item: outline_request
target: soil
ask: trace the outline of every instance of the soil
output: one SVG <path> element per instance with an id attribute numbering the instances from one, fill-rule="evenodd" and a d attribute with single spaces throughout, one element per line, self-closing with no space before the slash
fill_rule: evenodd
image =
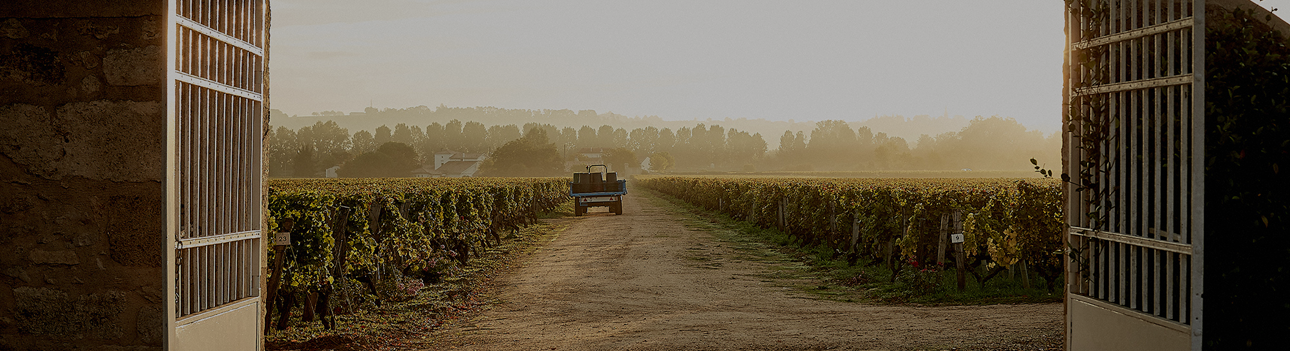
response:
<path id="1" fill-rule="evenodd" d="M 582 217 L 574 217 L 549 243 L 522 260 L 520 267 L 496 279 L 490 292 L 495 302 L 476 314 L 440 328 L 418 344 L 435 349 L 474 350 L 788 350 L 980 349 L 1026 350 L 1061 349 L 1062 337 L 1062 304 L 1037 304 L 935 307 L 870 304 L 827 300 L 766 278 L 773 267 L 763 261 L 745 259 L 711 233 L 686 224 L 684 215 L 661 199 L 637 191 L 625 197 L 624 215 L 615 215 L 600 208 Z"/>

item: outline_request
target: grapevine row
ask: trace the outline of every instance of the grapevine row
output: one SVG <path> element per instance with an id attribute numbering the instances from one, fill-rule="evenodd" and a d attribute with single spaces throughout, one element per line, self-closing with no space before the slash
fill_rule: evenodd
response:
<path id="1" fill-rule="evenodd" d="M 945 251 L 952 249 L 945 234 L 961 227 L 966 265 L 979 282 L 983 282 L 1009 266 L 1024 262 L 1051 283 L 1061 274 L 1062 234 L 1061 190 L 1057 181 L 1045 179 L 902 179 L 861 178 L 843 179 L 809 178 L 746 178 L 643 176 L 636 179 L 638 185 L 664 193 L 705 209 L 718 212 L 765 227 L 777 227 L 789 234 L 804 247 L 824 244 L 838 256 L 845 255 L 853 265 L 860 256 L 889 264 L 895 273 L 904 264 L 933 263 L 954 258 Z M 957 211 L 960 226 L 955 226 L 952 218 Z M 949 219 L 948 228 L 942 229 L 943 218 Z M 975 270 L 982 265 L 985 272 Z"/>
<path id="2" fill-rule="evenodd" d="M 416 278 L 437 281 L 453 275 L 473 256 L 478 256 L 486 246 L 498 244 L 503 233 L 535 222 L 538 213 L 548 211 L 569 201 L 566 180 L 562 178 L 471 178 L 449 179 L 410 178 L 365 178 L 361 179 L 278 179 L 269 181 L 267 234 L 277 236 L 287 222 L 291 222 L 289 249 L 284 250 L 279 293 L 284 295 L 329 293 L 347 288 L 352 294 L 379 299 L 391 298 L 377 291 L 395 291 Z M 355 296 L 342 296 L 341 305 L 354 300 Z M 270 262 L 274 262 L 277 252 L 269 250 Z"/>

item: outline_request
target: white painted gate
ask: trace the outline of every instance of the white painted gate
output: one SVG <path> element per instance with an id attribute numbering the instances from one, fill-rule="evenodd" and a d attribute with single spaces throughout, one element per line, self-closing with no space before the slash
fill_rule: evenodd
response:
<path id="1" fill-rule="evenodd" d="M 168 90 L 169 98 L 167 204 L 168 232 L 173 250 L 168 250 L 168 281 L 173 281 L 167 292 L 169 331 L 165 346 L 173 350 L 253 350 L 261 347 L 261 316 L 260 283 L 265 251 L 261 240 L 262 154 L 265 48 L 265 0 L 169 0 Z"/>
<path id="2" fill-rule="evenodd" d="M 1069 0 L 1066 17 L 1068 40 L 1065 119 L 1066 130 L 1067 218 L 1069 226 L 1067 272 L 1067 346 L 1069 350 L 1200 350 L 1203 270 L 1204 115 L 1204 0 Z"/>

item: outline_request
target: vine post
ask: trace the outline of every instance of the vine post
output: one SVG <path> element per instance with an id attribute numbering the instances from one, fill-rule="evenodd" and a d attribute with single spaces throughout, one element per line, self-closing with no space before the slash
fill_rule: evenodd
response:
<path id="1" fill-rule="evenodd" d="M 950 235 L 948 226 L 949 214 L 942 214 L 941 218 L 937 254 L 937 265 L 944 265 L 945 255 L 948 235 Z"/>
<path id="2" fill-rule="evenodd" d="M 953 232 L 958 233 L 958 237 L 953 244 L 955 252 L 956 273 L 957 290 L 962 291 L 966 289 L 965 279 L 965 259 L 962 236 L 963 230 L 960 210 L 955 209 L 953 213 Z"/>
<path id="3" fill-rule="evenodd" d="M 275 256 L 272 274 L 269 281 L 266 301 L 264 331 L 265 335 L 269 333 L 271 326 L 273 305 L 276 299 L 281 277 L 283 265 L 283 260 L 285 255 L 284 251 L 290 244 L 290 232 L 294 225 L 294 220 L 290 218 L 285 218 L 279 227 L 280 229 L 275 238 L 273 248 Z"/>

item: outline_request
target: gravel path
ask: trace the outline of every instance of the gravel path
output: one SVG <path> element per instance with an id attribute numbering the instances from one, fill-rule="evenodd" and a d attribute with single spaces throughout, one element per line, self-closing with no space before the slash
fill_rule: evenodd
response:
<path id="1" fill-rule="evenodd" d="M 683 226 L 683 217 L 657 205 L 661 200 L 637 192 L 626 197 L 623 216 L 598 211 L 571 220 L 567 229 L 523 261 L 522 267 L 498 279 L 494 296 L 501 301 L 482 312 L 427 336 L 434 349 L 487 350 L 744 350 L 751 349 L 792 350 L 977 349 L 1030 350 L 1059 348 L 1062 338 L 1062 305 L 1054 304 L 928 307 L 870 305 L 816 299 L 811 295 L 775 285 L 761 277 L 769 268 L 766 263 L 733 259 L 737 254 L 707 233 Z"/>

